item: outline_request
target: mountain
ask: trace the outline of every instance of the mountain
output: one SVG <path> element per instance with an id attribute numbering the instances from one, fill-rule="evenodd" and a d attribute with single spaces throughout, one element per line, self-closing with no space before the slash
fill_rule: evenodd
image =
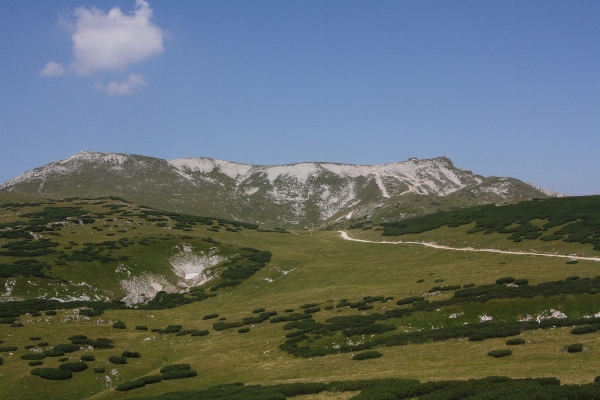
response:
<path id="1" fill-rule="evenodd" d="M 441 210 L 485 203 L 510 201 L 520 199 L 548 197 L 551 193 L 513 178 L 485 177 L 455 166 L 451 160 L 445 157 L 421 160 L 412 158 L 407 161 L 376 165 L 356 165 L 316 162 L 271 166 L 261 166 L 237 163 L 206 158 L 192 158 L 169 160 L 136 155 L 82 151 L 74 156 L 31 170 L 0 185 L 0 190 L 16 193 L 36 193 L 55 198 L 77 196 L 117 196 L 137 203 L 171 211 L 236 219 L 281 227 L 310 227 L 332 222 L 344 218 L 364 216 L 382 221 L 403 218 Z"/>

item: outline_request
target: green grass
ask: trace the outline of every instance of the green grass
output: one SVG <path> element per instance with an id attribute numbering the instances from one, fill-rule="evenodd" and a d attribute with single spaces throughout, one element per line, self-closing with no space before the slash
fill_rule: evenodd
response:
<path id="1" fill-rule="evenodd" d="M 594 365 L 600 353 L 600 333 L 573 335 L 570 327 L 527 331 L 519 335 L 527 343 L 511 347 L 512 356 L 495 359 L 486 355 L 493 350 L 506 348 L 506 337 L 470 343 L 467 338 L 422 344 L 377 348 L 383 357 L 359 362 L 352 361 L 352 353 L 333 354 L 324 357 L 296 358 L 279 349 L 285 338 L 284 323 L 273 324 L 268 321 L 256 324 L 242 335 L 235 329 L 215 332 L 213 325 L 218 319 L 203 319 L 204 315 L 217 314 L 228 322 L 242 321 L 258 309 L 274 310 L 283 316 L 286 308 L 301 313 L 303 304 L 318 303 L 321 311 L 312 315 L 318 323 L 335 316 L 371 314 L 397 308 L 396 300 L 413 296 L 423 296 L 431 301 L 450 298 L 452 291 L 431 296 L 428 292 L 437 279 L 444 279 L 443 285 L 492 284 L 499 278 L 509 276 L 528 279 L 530 285 L 564 279 L 568 276 L 595 277 L 598 273 L 598 262 L 584 261 L 568 266 L 563 260 L 530 256 L 454 252 L 409 245 L 386 245 L 343 241 L 337 232 L 319 231 L 302 231 L 289 234 L 265 233 L 244 229 L 239 233 L 208 231 L 209 226 L 196 225 L 188 232 L 165 229 L 146 222 L 135 230 L 115 234 L 114 239 L 156 237 L 150 245 L 134 245 L 114 251 L 114 255 L 128 255 L 132 261 L 125 263 L 133 275 L 148 269 L 156 273 L 169 273 L 168 262 L 173 246 L 181 241 L 204 245 L 199 239 L 162 238 L 168 233 L 213 238 L 230 255 L 243 246 L 272 252 L 271 262 L 237 287 L 220 288 L 216 297 L 168 310 L 108 310 L 98 317 L 80 317 L 75 310 L 58 310 L 56 315 L 20 316 L 21 329 L 0 323 L 1 346 L 18 346 L 17 352 L 2 354 L 0 396 L 10 395 L 15 398 L 48 398 L 48 393 L 67 399 L 91 398 L 122 399 L 126 394 L 113 390 L 118 384 L 157 374 L 165 365 L 186 363 L 199 373 L 193 378 L 160 382 L 127 392 L 127 396 L 148 396 L 175 390 L 204 388 L 223 383 L 271 384 L 304 381 L 322 382 L 389 377 L 429 380 L 480 378 L 493 375 L 503 375 L 515 378 L 553 376 L 565 383 L 590 383 L 600 372 Z M 387 321 L 397 326 L 397 330 L 386 334 L 477 323 L 482 315 L 491 315 L 494 321 L 510 321 L 552 309 L 576 318 L 600 312 L 600 295 L 584 294 L 563 296 L 508 299 L 443 307 L 439 311 L 417 312 L 405 318 Z M 84 350 L 66 354 L 67 362 L 76 362 L 85 354 L 94 355 L 88 369 L 65 381 L 48 381 L 30 374 L 31 367 L 20 356 L 29 352 L 23 347 L 32 343 L 30 337 L 42 337 L 52 348 L 76 334 L 113 339 L 114 349 Z M 51 269 L 52 275 L 76 282 L 91 282 L 100 287 L 106 284 L 113 299 L 122 296 L 113 264 L 80 263 Z M 471 246 L 507 245 L 509 249 L 518 249 L 524 244 L 480 233 L 466 235 L 466 227 L 444 228 L 420 234 L 420 240 L 444 241 L 449 244 L 465 243 Z M 85 242 L 108 239 L 90 227 L 101 223 L 65 227 L 52 240 L 59 241 L 61 250 L 74 240 L 80 249 Z M 367 296 L 394 297 L 393 301 L 372 303 L 374 309 L 363 311 L 347 308 L 325 309 L 343 299 L 356 303 Z M 183 330 L 209 330 L 207 336 L 163 335 L 151 330 L 179 324 Z M 125 351 L 140 352 L 141 358 L 128 358 L 125 365 L 110 364 L 107 358 L 120 355 Z M 352 230 L 350 234 L 355 237 L 381 239 L 381 232 Z M 560 252 L 582 251 L 584 245 L 555 242 Z M 573 343 L 582 343 L 587 351 L 569 354 L 564 347 Z M 44 359 L 44 367 L 57 368 L 60 363 L 55 356 Z M 45 280 L 20 277 L 15 287 L 30 281 L 40 285 Z M 3 221 L 18 220 L 16 212 L 3 211 Z M 111 324 L 119 320 L 126 323 L 127 329 L 114 329 Z M 340 335 L 317 340 L 347 340 Z M 111 224 L 124 225 L 116 213 Z M 106 373 L 94 373 L 94 368 L 106 368 Z M 147 331 L 136 330 L 134 326 L 147 326 Z M 325 398 L 319 394 L 299 398 Z M 5 287 L 5 279 L 0 281 L 0 288 Z M 116 367 L 118 375 L 109 374 Z"/>

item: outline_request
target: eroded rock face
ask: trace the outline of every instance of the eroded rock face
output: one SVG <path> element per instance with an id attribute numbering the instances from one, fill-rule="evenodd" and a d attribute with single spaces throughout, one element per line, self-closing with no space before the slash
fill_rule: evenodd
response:
<path id="1" fill-rule="evenodd" d="M 192 286 L 197 286 L 210 280 L 214 277 L 208 270 L 221 262 L 226 260 L 226 258 L 218 254 L 219 249 L 215 247 L 207 251 L 195 252 L 192 246 L 184 244 L 175 247 L 176 254 L 169 258 L 170 267 L 177 278 L 173 282 L 163 275 L 151 273 L 144 273 L 140 276 L 136 276 L 121 280 L 120 283 L 121 287 L 127 294 L 122 300 L 129 306 L 141 303 L 145 303 L 153 298 L 160 291 L 164 291 L 170 293 L 182 292 Z"/>

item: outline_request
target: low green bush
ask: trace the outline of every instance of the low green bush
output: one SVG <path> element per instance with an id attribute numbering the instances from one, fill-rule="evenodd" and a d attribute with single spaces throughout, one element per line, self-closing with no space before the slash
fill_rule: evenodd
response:
<path id="1" fill-rule="evenodd" d="M 319 305 L 319 303 L 308 303 L 303 305 L 299 308 L 306 309 L 315 307 Z"/>
<path id="2" fill-rule="evenodd" d="M 84 361 L 88 362 L 95 361 L 95 356 L 90 354 L 85 354 L 80 357 L 80 361 Z"/>
<path id="3" fill-rule="evenodd" d="M 135 329 L 138 330 L 146 331 L 148 330 L 147 326 L 143 325 L 139 325 L 135 326 Z"/>
<path id="4" fill-rule="evenodd" d="M 116 329 L 126 329 L 126 327 L 125 323 L 121 321 L 116 321 L 118 322 L 113 323 L 112 327 Z"/>
<path id="5" fill-rule="evenodd" d="M 148 375 L 150 376 L 145 376 L 141 378 L 146 384 L 151 384 L 160 382 L 163 379 L 161 375 Z"/>
<path id="6" fill-rule="evenodd" d="M 586 326 L 582 326 L 573 328 L 570 333 L 578 335 L 584 334 L 597 332 L 599 330 L 599 326 L 597 325 L 588 325 Z"/>
<path id="7" fill-rule="evenodd" d="M 61 344 L 54 346 L 52 350 L 59 352 L 70 353 L 80 350 L 80 346 L 73 344 Z"/>
<path id="8" fill-rule="evenodd" d="M 108 361 L 114 364 L 127 364 L 127 360 L 125 357 L 121 356 L 112 356 L 108 358 Z"/>
<path id="9" fill-rule="evenodd" d="M 321 311 L 321 308 L 319 307 L 311 307 L 309 308 L 305 308 L 304 311 L 307 315 L 308 314 L 319 312 Z"/>
<path id="10" fill-rule="evenodd" d="M 512 354 L 512 351 L 507 349 L 500 349 L 498 350 L 493 350 L 487 353 L 489 357 L 490 356 L 497 358 L 508 356 Z"/>
<path id="11" fill-rule="evenodd" d="M 68 338 L 66 339 L 71 340 L 87 339 L 89 338 L 85 335 L 77 334 L 78 335 L 73 335 L 68 337 Z"/>
<path id="12" fill-rule="evenodd" d="M 24 348 L 25 350 L 29 350 L 37 346 L 33 345 L 25 345 Z"/>
<path id="13" fill-rule="evenodd" d="M 162 378 L 164 380 L 180 379 L 189 378 L 197 376 L 197 372 L 194 370 L 174 370 L 163 373 Z"/>
<path id="14" fill-rule="evenodd" d="M 202 317 L 204 318 L 201 319 L 205 320 L 217 318 L 219 317 L 219 314 L 215 313 L 213 314 L 208 314 Z"/>
<path id="15" fill-rule="evenodd" d="M 191 368 L 190 364 L 173 364 L 162 367 L 159 371 L 164 374 L 165 373 L 170 371 L 181 370 L 188 370 Z"/>
<path id="16" fill-rule="evenodd" d="M 0 357 L 0 365 L 3 365 L 4 359 L 3 361 L 3 357 Z"/>
<path id="17" fill-rule="evenodd" d="M 103 373 L 105 372 L 105 368 L 101 367 L 95 367 L 94 370 L 95 373 Z"/>
<path id="18" fill-rule="evenodd" d="M 69 363 L 64 363 L 59 365 L 59 368 L 67 370 L 73 372 L 80 372 L 85 370 L 89 367 L 88 366 L 85 362 L 67 362 Z"/>
<path id="19" fill-rule="evenodd" d="M 286 309 L 283 311 L 286 313 L 290 313 L 294 312 L 294 309 L 290 308 Z"/>
<path id="20" fill-rule="evenodd" d="M 159 333 L 164 334 L 169 334 L 176 333 L 180 331 L 182 327 L 182 325 L 169 325 L 164 329 L 160 330 Z"/>
<path id="21" fill-rule="evenodd" d="M 141 353 L 137 352 L 126 351 L 128 350 L 124 351 L 123 350 L 122 357 L 129 358 L 140 358 L 140 354 Z"/>
<path id="22" fill-rule="evenodd" d="M 360 353 L 356 354 L 351 358 L 354 360 L 364 360 L 369 359 L 382 357 L 382 353 L 381 353 L 377 351 L 367 351 Z"/>
<path id="23" fill-rule="evenodd" d="M 411 304 L 416 301 L 423 301 L 424 299 L 424 297 L 418 296 L 412 296 L 414 297 L 409 297 L 401 299 L 396 302 L 397 305 L 400 305 Z"/>
<path id="24" fill-rule="evenodd" d="M 39 376 L 45 379 L 54 380 L 64 380 L 72 378 L 72 372 L 68 370 L 64 369 L 56 368 L 36 368 L 29 372 L 33 375 Z"/>
<path id="25" fill-rule="evenodd" d="M 49 343 L 47 342 L 40 342 L 36 345 L 39 347 L 45 347 L 49 345 Z"/>
<path id="26" fill-rule="evenodd" d="M 517 280 L 515 278 L 511 277 L 503 277 L 496 280 L 496 284 L 501 285 L 507 283 L 513 283 Z"/>
<path id="27" fill-rule="evenodd" d="M 68 358 L 66 357 L 62 357 L 57 360 L 60 362 L 64 362 L 68 360 Z"/>
<path id="28" fill-rule="evenodd" d="M 528 285 L 528 279 L 516 279 L 514 283 L 519 286 Z"/>
<path id="29" fill-rule="evenodd" d="M 525 340 L 521 338 L 514 338 L 506 341 L 506 345 L 518 345 L 525 344 Z"/>
<path id="30" fill-rule="evenodd" d="M 194 330 L 191 334 L 191 336 L 202 336 L 209 335 L 209 331 L 207 330 Z"/>
<path id="31" fill-rule="evenodd" d="M 579 343 L 575 343 L 567 346 L 567 351 L 570 353 L 574 353 L 583 351 L 583 344 Z"/>
<path id="32" fill-rule="evenodd" d="M 30 366 L 38 366 L 43 364 L 43 361 L 42 361 L 36 360 L 38 361 L 29 361 L 28 364 Z"/>
<path id="33" fill-rule="evenodd" d="M 24 360 L 38 360 L 45 359 L 47 356 L 48 355 L 44 352 L 40 352 L 42 353 L 29 353 L 21 355 L 20 358 Z"/>
<path id="34" fill-rule="evenodd" d="M 57 312 L 54 310 L 49 310 L 45 312 L 45 315 L 51 316 L 53 315 L 57 315 Z"/>
<path id="35" fill-rule="evenodd" d="M 137 380 L 125 382 L 115 387 L 115 390 L 120 391 L 127 391 L 141 387 L 145 386 L 146 382 L 142 379 L 137 379 Z"/>
<path id="36" fill-rule="evenodd" d="M 7 346 L 3 347 L 0 347 L 0 353 L 8 352 L 12 352 L 18 350 L 18 347 L 16 346 Z"/>
<path id="37" fill-rule="evenodd" d="M 265 308 L 259 308 L 252 310 L 252 313 L 257 314 L 265 311 Z"/>
<path id="38" fill-rule="evenodd" d="M 245 333 L 249 332 L 250 329 L 248 328 L 240 328 L 239 330 L 238 328 L 238 333 Z"/>
<path id="39" fill-rule="evenodd" d="M 33 336 L 29 338 L 30 340 L 35 341 L 41 340 L 42 338 L 38 336 Z"/>

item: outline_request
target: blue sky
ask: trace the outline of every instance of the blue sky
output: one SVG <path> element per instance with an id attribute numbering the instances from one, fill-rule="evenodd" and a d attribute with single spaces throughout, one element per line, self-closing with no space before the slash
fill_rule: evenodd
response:
<path id="1" fill-rule="evenodd" d="M 201 156 L 246 163 L 267 165 L 313 161 L 370 164 L 443 156 L 451 158 L 457 166 L 483 175 L 510 176 L 571 195 L 600 194 L 600 1 L 249 1 L 65 0 L 43 1 L 1 0 L 0 9 L 0 181 L 80 151 L 125 152 L 170 159 Z"/>

